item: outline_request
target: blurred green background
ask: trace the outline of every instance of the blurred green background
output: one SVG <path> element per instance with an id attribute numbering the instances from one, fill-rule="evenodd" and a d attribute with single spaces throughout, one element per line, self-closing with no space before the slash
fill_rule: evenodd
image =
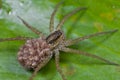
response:
<path id="1" fill-rule="evenodd" d="M 67 38 L 75 38 L 86 35 L 98 32 L 103 31 L 111 30 L 120 28 L 120 1 L 118 0 L 65 0 L 64 2 L 59 9 L 55 17 L 55 26 L 57 25 L 64 15 L 78 7 L 85 7 L 89 8 L 85 11 L 82 11 L 77 13 L 67 20 L 63 27 L 63 29 L 65 33 Z M 21 17 L 30 24 L 41 31 L 47 35 L 49 34 L 49 24 L 50 16 L 55 6 L 61 0 L 0 0 L 0 38 L 7 38 L 19 36 L 33 37 L 35 38 L 40 37 L 33 33 L 23 25 L 21 21 L 15 16 L 19 16 L 18 15 Z M 68 80 L 120 80 L 120 67 L 105 64 L 105 63 L 95 59 L 84 56 L 72 54 L 66 54 L 62 52 L 61 51 L 60 60 L 60 64 L 62 69 Z M 17 59 L 17 53 L 19 49 L 24 43 L 25 42 L 19 41 L 14 41 L 10 42 L 1 42 L 0 45 L 0 80 L 28 80 L 28 79 L 32 73 L 33 72 L 27 71 L 18 63 Z M 120 31 L 119 31 L 114 34 L 109 36 L 107 35 L 97 37 L 83 41 L 76 45 L 72 46 L 72 48 L 80 49 L 80 50 L 88 52 L 92 54 L 96 54 L 109 60 L 116 62 L 120 64 Z M 60 75 L 59 74 L 56 70 L 55 63 L 53 58 L 45 67 L 41 69 L 37 75 L 34 80 L 62 80 Z"/>

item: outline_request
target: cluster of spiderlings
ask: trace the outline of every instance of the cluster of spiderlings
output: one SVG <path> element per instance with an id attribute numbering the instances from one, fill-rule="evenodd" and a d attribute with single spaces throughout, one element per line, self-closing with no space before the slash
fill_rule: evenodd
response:
<path id="1" fill-rule="evenodd" d="M 31 39 L 26 41 L 25 45 L 23 45 L 20 49 L 18 53 L 18 61 L 19 61 L 21 65 L 27 69 L 34 69 L 41 63 L 42 63 L 47 59 L 52 57 L 52 51 L 50 51 L 50 44 L 47 44 L 45 40 L 41 38 L 37 38 L 39 39 Z"/>

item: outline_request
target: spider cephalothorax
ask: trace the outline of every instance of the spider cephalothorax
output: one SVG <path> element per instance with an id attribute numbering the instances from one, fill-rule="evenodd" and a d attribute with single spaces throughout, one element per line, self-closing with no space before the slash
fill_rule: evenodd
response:
<path id="1" fill-rule="evenodd" d="M 44 34 L 31 26 L 21 18 L 18 15 L 18 17 L 29 29 L 35 33 L 40 36 L 40 37 L 36 39 L 27 37 L 18 37 L 14 38 L 0 39 L 0 41 L 8 41 L 21 40 L 25 40 L 26 42 L 20 49 L 18 53 L 18 60 L 22 66 L 28 69 L 33 69 L 34 71 L 32 75 L 29 79 L 29 80 L 33 80 L 33 79 L 37 73 L 42 67 L 46 65 L 49 60 L 51 59 L 52 55 L 55 55 L 55 59 L 56 67 L 58 71 L 61 75 L 63 80 L 67 80 L 66 79 L 59 65 L 59 51 L 63 51 L 66 52 L 79 54 L 90 57 L 95 58 L 107 63 L 107 64 L 116 65 L 118 66 L 119 64 L 110 61 L 96 55 L 84 52 L 83 52 L 79 50 L 72 49 L 67 47 L 79 42 L 80 41 L 96 36 L 101 35 L 108 33 L 113 33 L 117 31 L 118 30 L 114 30 L 103 32 L 101 32 L 93 34 L 78 38 L 74 39 L 66 40 L 63 31 L 61 29 L 62 26 L 67 19 L 74 14 L 79 11 L 87 9 L 85 8 L 78 8 L 69 13 L 65 16 L 64 17 L 57 26 L 58 27 L 54 28 L 54 18 L 55 14 L 58 9 L 58 8 L 61 3 L 60 3 L 58 4 L 57 4 L 51 16 L 50 21 L 50 26 L 49 28 L 51 33 L 46 38 Z"/>

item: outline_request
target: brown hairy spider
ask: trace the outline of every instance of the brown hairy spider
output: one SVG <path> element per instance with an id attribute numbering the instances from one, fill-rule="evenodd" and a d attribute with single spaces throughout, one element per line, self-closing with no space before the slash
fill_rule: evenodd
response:
<path id="1" fill-rule="evenodd" d="M 93 54 L 90 54 L 86 52 L 82 52 L 82 51 L 69 48 L 67 47 L 72 45 L 78 42 L 92 37 L 102 35 L 109 33 L 113 33 L 117 31 L 118 30 L 114 30 L 103 32 L 101 32 L 89 35 L 74 39 L 67 40 L 64 35 L 64 33 L 61 29 L 61 28 L 66 20 L 71 16 L 77 12 L 83 10 L 87 9 L 85 8 L 78 8 L 69 13 L 65 16 L 63 18 L 57 26 L 58 27 L 54 28 L 54 18 L 56 12 L 57 12 L 59 5 L 60 7 L 61 2 L 57 4 L 51 16 L 50 21 L 50 27 L 49 25 L 50 32 L 51 34 L 46 37 L 45 36 L 44 34 L 31 26 L 21 18 L 18 15 L 18 18 L 22 21 L 24 25 L 30 29 L 31 31 L 40 36 L 40 37 L 36 39 L 27 37 L 20 37 L 12 38 L 0 39 L 1 43 L 2 41 L 6 41 L 25 40 L 26 42 L 20 49 L 18 53 L 18 60 L 23 67 L 27 69 L 33 69 L 34 71 L 32 75 L 29 79 L 29 80 L 33 80 L 33 79 L 37 73 L 41 68 L 45 66 L 52 57 L 54 55 L 55 55 L 55 59 L 56 67 L 58 71 L 62 77 L 63 80 L 67 80 L 66 79 L 59 65 L 59 51 L 63 51 L 68 53 L 72 53 L 79 54 L 90 57 L 98 59 L 108 64 L 115 65 L 119 66 L 118 65 L 120 64 L 115 63 Z"/>

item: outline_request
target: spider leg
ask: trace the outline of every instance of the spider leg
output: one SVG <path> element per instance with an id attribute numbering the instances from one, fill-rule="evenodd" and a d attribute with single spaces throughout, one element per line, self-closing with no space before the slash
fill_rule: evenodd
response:
<path id="1" fill-rule="evenodd" d="M 111 33 L 117 32 L 119 30 L 116 29 L 114 30 L 106 31 L 104 32 L 100 32 L 93 34 L 85 36 L 71 40 L 67 40 L 65 43 L 66 46 L 69 46 L 79 42 L 80 41 L 90 38 L 97 36 L 106 34 Z"/>
<path id="2" fill-rule="evenodd" d="M 11 41 L 20 40 L 24 40 L 33 39 L 29 37 L 16 37 L 14 38 L 9 38 L 1 39 L 0 37 L 0 42 L 7 41 Z"/>
<path id="3" fill-rule="evenodd" d="M 82 7 L 83 8 L 80 7 L 72 11 L 63 17 L 63 18 L 57 26 L 56 30 L 57 28 L 57 30 L 61 29 L 61 28 L 66 20 L 71 16 L 77 12 L 82 10 L 86 10 L 88 8 Z"/>
<path id="4" fill-rule="evenodd" d="M 63 2 L 63 1 L 59 3 L 58 3 L 55 8 L 51 15 L 50 22 L 50 27 L 49 25 L 50 32 L 54 31 L 54 17 L 59 7 Z"/>
<path id="5" fill-rule="evenodd" d="M 113 65 L 120 66 L 120 64 L 118 64 L 114 62 L 112 62 L 99 56 L 85 52 L 82 52 L 82 51 L 69 48 L 63 48 L 62 51 L 67 52 L 79 54 L 90 57 L 98 59 L 111 65 Z"/>
<path id="6" fill-rule="evenodd" d="M 33 80 L 33 79 L 36 75 L 37 73 L 42 67 L 40 64 L 34 71 L 29 79 L 29 80 Z"/>
<path id="7" fill-rule="evenodd" d="M 55 57 L 56 67 L 58 71 L 62 77 L 63 80 L 67 80 L 66 79 L 60 67 L 59 62 L 59 51 L 57 49 L 55 52 Z"/>
<path id="8" fill-rule="evenodd" d="M 29 79 L 29 80 L 33 80 L 33 79 L 41 68 L 46 65 L 51 58 L 50 56 L 49 58 L 47 58 L 41 63 L 37 66 Z"/>
<path id="9" fill-rule="evenodd" d="M 37 75 L 38 71 L 48 62 L 44 63 L 43 61 L 43 64 L 39 64 L 32 74 L 30 78 L 29 79 L 29 80 L 33 80 L 33 78 Z"/>
<path id="10" fill-rule="evenodd" d="M 25 21 L 21 18 L 22 17 L 17 16 L 23 23 L 23 24 L 33 32 L 38 35 L 43 36 L 42 32 L 41 32 L 35 28 L 31 26 Z"/>

